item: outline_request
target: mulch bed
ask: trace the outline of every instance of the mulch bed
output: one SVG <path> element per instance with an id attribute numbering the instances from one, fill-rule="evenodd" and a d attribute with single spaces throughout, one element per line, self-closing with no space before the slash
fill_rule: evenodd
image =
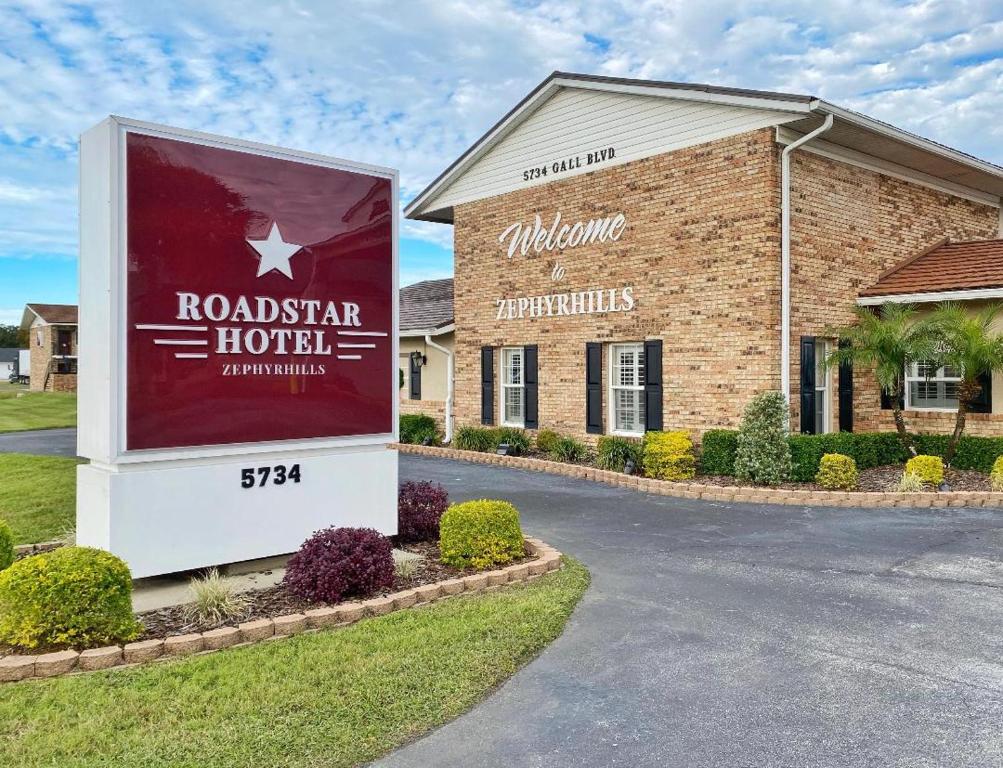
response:
<path id="1" fill-rule="evenodd" d="M 202 632 L 224 626 L 233 626 L 237 623 L 298 612 L 327 605 L 304 600 L 290 593 L 284 585 L 280 584 L 269 588 L 241 593 L 247 601 L 244 613 L 215 624 L 186 622 L 184 606 L 173 606 L 137 614 L 145 630 L 139 640 L 153 639 L 194 632 Z M 423 542 L 403 544 L 395 541 L 394 547 L 421 555 L 424 559 L 415 563 L 413 572 L 406 579 L 396 575 L 393 585 L 382 592 L 354 599 L 359 600 L 382 596 L 395 592 L 474 573 L 474 569 L 459 569 L 442 564 L 439 560 L 439 542 Z M 532 558 L 528 553 L 524 557 L 508 564 L 520 563 Z"/>
<path id="2" fill-rule="evenodd" d="M 904 465 L 888 465 L 859 471 L 857 492 L 897 492 L 899 482 L 904 470 Z M 988 475 L 975 470 L 967 470 L 945 469 L 945 479 L 953 491 L 992 491 Z M 726 476 L 699 475 L 691 482 L 722 487 L 737 487 L 742 485 L 734 477 Z M 824 491 L 822 487 L 813 482 L 786 482 L 777 487 L 782 489 Z M 926 492 L 937 493 L 936 488 L 927 488 Z"/>

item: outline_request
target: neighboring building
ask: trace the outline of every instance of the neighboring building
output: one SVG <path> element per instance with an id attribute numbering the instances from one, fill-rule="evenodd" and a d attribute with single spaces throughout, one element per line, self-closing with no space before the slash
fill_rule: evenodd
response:
<path id="1" fill-rule="evenodd" d="M 582 437 L 606 433 L 640 435 L 647 429 L 736 427 L 749 400 L 760 391 L 782 389 L 790 396 L 792 428 L 806 433 L 893 428 L 871 371 L 826 371 L 819 363 L 832 342 L 829 329 L 852 322 L 854 304 L 883 294 L 892 279 L 911 293 L 973 300 L 1002 295 L 1000 275 L 982 276 L 990 245 L 947 246 L 951 272 L 901 264 L 947 237 L 953 243 L 1000 239 L 1003 169 L 811 96 L 553 73 L 406 207 L 408 218 L 454 224 L 455 329 L 455 412 L 457 424 L 501 424 L 551 428 Z M 943 397 L 933 404 L 916 385 L 908 414 L 931 431 L 951 426 L 949 376 L 943 378 Z M 1003 419 L 1003 392 L 995 381 L 985 413 L 969 418 L 970 432 L 999 435 Z"/>
<path id="2" fill-rule="evenodd" d="M 33 303 L 26 305 L 22 318 L 21 328 L 28 331 L 30 356 L 30 390 L 37 391 L 75 392 L 77 387 L 77 339 L 78 307 L 73 305 L 39 304 Z"/>
<path id="3" fill-rule="evenodd" d="M 420 282 L 400 289 L 399 340 L 400 369 L 403 373 L 403 385 L 400 389 L 400 413 L 425 413 L 436 418 L 448 440 L 451 436 L 451 398 L 452 356 L 454 347 L 453 300 L 453 279 L 441 279 Z"/>
<path id="4" fill-rule="evenodd" d="M 6 382 L 10 377 L 18 372 L 18 362 L 19 350 L 16 348 L 0 348 L 0 382 Z"/>

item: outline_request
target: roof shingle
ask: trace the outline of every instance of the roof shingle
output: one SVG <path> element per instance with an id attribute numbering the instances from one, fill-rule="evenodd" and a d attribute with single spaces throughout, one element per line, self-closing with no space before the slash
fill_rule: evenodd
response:
<path id="1" fill-rule="evenodd" d="M 880 276 L 877 282 L 859 293 L 863 297 L 982 289 L 1003 287 L 1003 239 L 995 240 L 956 242 L 942 241 L 931 248 L 902 262 Z"/>
<path id="2" fill-rule="evenodd" d="M 453 278 L 423 281 L 400 289 L 400 302 L 399 325 L 401 331 L 432 330 L 445 326 L 453 322 Z"/>
<path id="3" fill-rule="evenodd" d="M 76 324 L 78 321 L 78 307 L 74 305 L 48 304 L 29 303 L 27 306 L 48 324 Z"/>

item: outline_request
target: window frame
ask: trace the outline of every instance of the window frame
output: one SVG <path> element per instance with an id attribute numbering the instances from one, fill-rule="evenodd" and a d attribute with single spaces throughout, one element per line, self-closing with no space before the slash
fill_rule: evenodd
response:
<path id="1" fill-rule="evenodd" d="M 820 386 L 818 374 L 820 363 L 825 360 L 829 347 L 829 340 L 825 338 L 815 337 L 815 385 L 814 389 L 816 408 L 820 397 L 822 398 L 823 410 L 823 418 L 822 431 L 816 430 L 815 434 L 827 434 L 833 432 L 832 423 L 832 382 L 831 369 L 823 364 L 821 365 L 823 382 Z M 812 414 L 814 419 L 817 414 Z"/>
<path id="2" fill-rule="evenodd" d="M 911 395 L 911 382 L 928 382 L 961 383 L 962 377 L 958 376 L 946 376 L 942 375 L 924 376 L 918 374 L 918 366 L 930 361 L 915 361 L 906 364 L 904 375 L 904 409 L 923 412 L 933 412 L 956 413 L 959 407 L 935 407 L 913 405 Z M 945 370 L 946 366 L 940 366 L 936 369 L 937 373 Z M 917 367 L 917 375 L 911 375 L 912 367 Z"/>
<path id="3" fill-rule="evenodd" d="M 607 430 L 610 435 L 634 438 L 643 437 L 646 431 L 646 417 L 640 431 L 631 431 L 616 428 L 616 412 L 615 393 L 617 389 L 637 391 L 638 395 L 638 411 L 643 408 L 645 393 L 645 386 L 643 368 L 645 361 L 645 346 L 643 341 L 637 342 L 611 342 L 606 345 L 607 360 L 606 373 L 607 377 L 606 392 L 608 407 Z M 615 362 L 617 354 L 617 350 L 626 347 L 636 347 L 637 354 L 636 377 L 637 383 L 631 386 L 615 385 L 614 380 Z"/>
<path id="4" fill-rule="evenodd" d="M 499 384 L 499 425 L 505 427 L 525 429 L 526 400 L 525 367 L 525 346 L 520 346 L 511 345 L 500 347 L 498 380 Z M 522 412 L 522 419 L 518 422 L 510 422 L 506 418 L 505 396 L 508 389 L 517 389 L 522 390 L 521 408 Z M 521 384 L 516 384 L 505 383 L 508 369 L 506 358 L 511 352 L 518 352 L 520 356 L 520 362 Z"/>

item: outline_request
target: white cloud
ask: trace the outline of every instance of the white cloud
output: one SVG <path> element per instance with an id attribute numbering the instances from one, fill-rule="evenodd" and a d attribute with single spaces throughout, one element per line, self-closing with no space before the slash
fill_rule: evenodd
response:
<path id="1" fill-rule="evenodd" d="M 408 201 L 550 71 L 561 69 L 812 93 L 997 162 L 1003 162 L 1003 6 L 993 1 L 860 2 L 856 0 L 753 2 L 658 0 L 505 2 L 501 0 L 339 3 L 312 0 L 278 3 L 255 0 L 166 3 L 97 2 L 85 5 L 33 0 L 0 8 L 0 256 L 73 255 L 76 249 L 76 143 L 78 134 L 110 112 L 399 167 L 403 200 Z M 402 235 L 450 247 L 450 228 L 404 221 Z"/>

